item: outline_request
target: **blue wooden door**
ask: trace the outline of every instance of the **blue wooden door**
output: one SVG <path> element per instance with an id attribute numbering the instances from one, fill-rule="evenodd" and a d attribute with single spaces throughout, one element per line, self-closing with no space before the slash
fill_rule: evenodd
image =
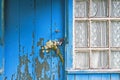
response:
<path id="1" fill-rule="evenodd" d="M 65 12 L 64 8 L 65 8 L 64 0 L 5 0 L 5 66 L 4 79 L 7 80 L 64 80 L 64 64 L 63 66 L 58 56 L 54 52 L 46 53 L 42 53 L 41 50 L 41 46 L 45 45 L 45 43 L 49 40 L 57 40 L 63 38 L 64 38 L 64 31 L 65 21 L 64 16 Z M 60 49 L 64 56 L 64 45 L 60 46 Z"/>

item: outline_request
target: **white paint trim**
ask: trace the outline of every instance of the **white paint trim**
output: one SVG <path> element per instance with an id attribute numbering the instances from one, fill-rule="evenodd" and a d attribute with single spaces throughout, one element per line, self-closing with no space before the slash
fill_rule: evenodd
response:
<path id="1" fill-rule="evenodd" d="M 75 49 L 74 51 L 75 47 L 75 28 L 74 30 L 75 26 L 75 0 L 73 0 L 73 68 L 75 68 L 75 63 L 74 65 L 75 61 Z"/>
<path id="2" fill-rule="evenodd" d="M 112 20 L 116 21 L 120 21 L 120 18 L 111 18 L 105 17 L 107 18 L 75 18 L 74 20 L 82 21 L 86 20 L 91 21 L 91 20 L 102 21 Z"/>
<path id="3" fill-rule="evenodd" d="M 97 73 L 120 73 L 120 69 L 90 69 L 84 70 L 80 70 L 70 69 L 72 70 L 67 70 L 65 71 L 69 74 L 83 74 L 94 73 L 92 74 Z"/>

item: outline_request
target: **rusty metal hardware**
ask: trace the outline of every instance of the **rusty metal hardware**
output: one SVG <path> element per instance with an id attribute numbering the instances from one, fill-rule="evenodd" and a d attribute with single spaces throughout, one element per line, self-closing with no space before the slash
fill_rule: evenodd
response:
<path id="1" fill-rule="evenodd" d="M 61 31 L 59 30 L 55 30 L 56 33 L 59 33 Z"/>

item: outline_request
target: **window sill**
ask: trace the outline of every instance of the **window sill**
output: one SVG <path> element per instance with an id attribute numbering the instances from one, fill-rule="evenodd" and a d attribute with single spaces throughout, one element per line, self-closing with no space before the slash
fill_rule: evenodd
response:
<path id="1" fill-rule="evenodd" d="M 90 74 L 99 73 L 97 74 L 102 73 L 120 73 L 120 69 L 93 69 L 81 70 L 70 69 L 65 71 L 69 74 Z"/>

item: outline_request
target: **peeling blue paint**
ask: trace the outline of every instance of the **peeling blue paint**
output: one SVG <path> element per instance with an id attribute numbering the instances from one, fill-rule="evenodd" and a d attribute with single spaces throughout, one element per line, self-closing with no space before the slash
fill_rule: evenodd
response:
<path id="1" fill-rule="evenodd" d="M 4 79 L 7 80 L 16 80 L 14 79 L 21 80 L 63 80 L 64 71 L 64 67 L 63 67 L 61 62 L 58 56 L 55 55 L 57 54 L 53 52 L 47 53 L 42 53 L 41 50 L 41 45 L 43 45 L 49 40 L 53 40 L 57 39 L 64 38 L 64 10 L 64 0 L 6 0 L 5 5 L 6 3 L 5 9 L 6 7 L 5 14 L 5 18 L 6 22 L 5 27 L 5 57 L 6 61 L 5 62 L 5 72 Z M 64 44 L 60 49 L 64 56 Z M 58 29 L 61 31 L 58 33 L 56 33 L 55 30 Z M 58 11 L 56 15 L 56 10 Z"/>
<path id="2" fill-rule="evenodd" d="M 120 74 L 116 73 L 105 73 L 107 74 L 97 73 L 97 74 L 93 72 L 92 74 L 87 72 L 81 72 L 83 71 L 78 72 L 74 71 L 75 72 L 68 72 L 66 71 L 72 69 L 73 65 L 73 46 L 73 42 L 72 37 L 73 37 L 72 33 L 73 29 L 73 0 L 5 0 L 5 14 L 4 12 L 2 0 L 0 0 L 1 5 L 0 8 L 1 12 L 0 13 L 0 23 L 1 21 L 0 27 L 0 72 L 2 72 L 2 68 L 4 63 L 2 59 L 4 56 L 5 60 L 5 69 L 4 74 L 0 75 L 0 80 L 3 80 L 3 76 L 4 76 L 4 80 L 39 80 L 87 80 L 120 80 Z M 63 44 L 60 48 L 65 58 L 65 64 L 63 67 L 62 64 L 57 56 L 56 56 L 54 52 L 52 52 L 49 54 L 45 53 L 41 53 L 41 45 L 45 44 L 46 41 L 51 40 L 59 39 L 61 38 L 65 38 L 65 44 Z M 5 57 L 2 53 L 5 53 Z M 4 15 L 5 17 L 5 23 L 4 20 Z"/>

